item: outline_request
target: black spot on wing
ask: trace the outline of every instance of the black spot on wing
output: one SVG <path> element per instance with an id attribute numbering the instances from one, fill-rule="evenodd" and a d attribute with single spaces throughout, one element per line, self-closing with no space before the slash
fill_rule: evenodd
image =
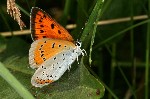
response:
<path id="1" fill-rule="evenodd" d="M 41 57 L 45 56 L 43 55 L 45 54 L 41 54 Z M 44 60 L 44 59 L 43 58 L 43 60 Z"/>
<path id="2" fill-rule="evenodd" d="M 40 30 L 40 33 L 44 33 L 44 31 L 42 30 Z"/>
<path id="3" fill-rule="evenodd" d="M 42 22 L 42 19 L 40 19 L 39 22 Z"/>
<path id="4" fill-rule="evenodd" d="M 43 38 L 46 38 L 46 36 L 43 36 Z"/>
<path id="5" fill-rule="evenodd" d="M 44 27 L 44 25 L 40 25 L 40 27 Z"/>
<path id="6" fill-rule="evenodd" d="M 62 31 L 58 30 L 58 33 L 61 34 L 61 32 Z"/>
<path id="7" fill-rule="evenodd" d="M 52 22 L 51 27 L 51 29 L 54 29 L 54 24 Z"/>
<path id="8" fill-rule="evenodd" d="M 54 48 L 55 44 L 54 42 L 52 45 L 52 48 Z"/>
<path id="9" fill-rule="evenodd" d="M 44 13 L 43 18 L 43 19 L 47 17 L 46 16 Z"/>
<path id="10" fill-rule="evenodd" d="M 46 58 L 43 58 L 44 61 L 46 61 Z"/>

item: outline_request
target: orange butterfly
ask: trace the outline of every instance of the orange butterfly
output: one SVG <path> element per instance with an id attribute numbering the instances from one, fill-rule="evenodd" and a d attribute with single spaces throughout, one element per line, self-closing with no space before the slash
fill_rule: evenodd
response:
<path id="1" fill-rule="evenodd" d="M 29 51 L 29 61 L 30 67 L 34 69 L 36 68 L 37 69 L 31 79 L 31 84 L 36 87 L 42 87 L 57 80 L 63 75 L 66 70 L 70 68 L 72 63 L 77 59 L 80 54 L 84 55 L 83 50 L 80 49 L 81 45 L 80 41 L 75 44 L 72 42 L 74 41 L 72 37 L 67 31 L 66 29 L 65 29 L 60 25 L 45 12 L 40 9 L 36 7 L 33 7 L 31 11 L 30 25 L 32 37 L 34 41 L 31 45 L 31 47 Z"/>

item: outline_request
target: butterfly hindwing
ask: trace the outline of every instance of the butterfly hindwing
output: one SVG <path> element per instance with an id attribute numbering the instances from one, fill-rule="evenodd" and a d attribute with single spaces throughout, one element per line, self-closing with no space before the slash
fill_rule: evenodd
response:
<path id="1" fill-rule="evenodd" d="M 52 38 L 65 40 L 70 41 L 72 42 L 73 40 L 72 36 L 69 34 L 67 30 L 60 25 L 45 12 L 42 10 L 36 7 L 33 7 L 31 11 L 31 15 L 30 22 L 31 20 L 30 24 L 31 32 L 33 40 L 37 40 L 43 38 Z"/>
<path id="2" fill-rule="evenodd" d="M 52 59 L 51 58 L 59 53 L 60 53 L 65 50 L 67 51 L 68 50 L 72 49 L 76 47 L 73 43 L 68 41 L 56 39 L 46 38 L 45 38 L 38 40 L 34 41 L 31 45 L 31 47 L 29 51 L 29 61 L 30 67 L 35 68 L 37 68 L 44 62 L 48 59 Z"/>
<path id="3" fill-rule="evenodd" d="M 37 87 L 42 87 L 57 80 L 63 75 L 66 70 L 70 68 L 71 65 L 81 53 L 81 52 L 76 53 L 76 49 L 71 49 L 63 51 L 62 52 L 56 55 L 50 59 L 47 60 L 42 64 L 40 66 L 36 71 L 32 77 L 31 81 L 32 85 L 36 86 Z"/>

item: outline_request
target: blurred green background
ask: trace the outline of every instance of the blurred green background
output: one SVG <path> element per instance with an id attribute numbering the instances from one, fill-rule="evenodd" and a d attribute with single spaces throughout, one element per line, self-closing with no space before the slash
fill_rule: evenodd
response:
<path id="1" fill-rule="evenodd" d="M 149 55 L 150 35 L 150 0 L 104 0 L 104 4 L 101 0 L 54 0 L 16 0 L 16 3 L 19 8 L 21 12 L 21 17 L 22 21 L 27 25 L 21 32 L 18 24 L 7 12 L 7 5 L 6 0 L 1 0 L 0 5 L 0 62 L 3 64 L 1 66 L 9 70 L 5 72 L 1 68 L 0 73 L 0 98 L 3 99 L 15 98 L 17 99 L 23 97 L 20 93 L 18 95 L 19 90 L 14 88 L 19 85 L 10 85 L 15 82 L 9 81 L 10 75 L 13 75 L 21 84 L 24 88 L 36 98 L 44 99 L 51 98 L 57 99 L 61 98 L 66 99 L 97 99 L 101 98 L 106 99 L 149 99 L 150 95 L 149 67 L 150 63 Z M 69 24 L 76 24 L 77 28 L 68 29 L 68 30 L 75 40 L 82 40 L 82 48 L 86 49 L 87 55 L 81 58 L 80 66 L 75 62 L 72 66 L 71 70 L 66 72 L 59 80 L 49 85 L 42 88 L 36 88 L 30 84 L 30 79 L 35 71 L 30 68 L 28 62 L 28 52 L 32 41 L 30 32 L 22 33 L 25 30 L 30 30 L 30 11 L 32 7 L 38 7 L 42 9 L 48 13 L 62 25 L 65 26 Z M 101 23 L 100 25 L 95 24 L 99 21 L 108 22 L 108 24 Z M 135 20 L 135 16 L 144 16 L 145 17 Z M 5 36 L 3 35 L 8 32 L 10 32 L 9 36 Z M 19 31 L 19 35 L 15 34 L 14 30 L 15 31 Z M 123 21 L 127 16 L 129 20 Z M 120 17 L 122 21 L 118 22 L 115 20 L 120 20 Z M 112 24 L 109 20 L 115 21 Z M 8 72 L 12 73 L 7 76 Z"/>

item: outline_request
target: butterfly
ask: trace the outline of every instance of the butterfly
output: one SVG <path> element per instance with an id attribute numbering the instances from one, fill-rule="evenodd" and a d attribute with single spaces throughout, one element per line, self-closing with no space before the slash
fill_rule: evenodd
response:
<path id="1" fill-rule="evenodd" d="M 64 28 L 60 25 L 49 15 L 45 12 L 39 8 L 35 7 L 31 8 L 30 24 L 31 35 L 34 42 L 31 45 L 31 47 L 29 51 L 29 63 L 31 68 L 36 69 L 36 70 L 34 74 L 31 79 L 31 84 L 36 87 L 42 87 L 51 83 L 59 79 L 64 73 L 68 68 L 68 71 L 71 67 L 71 64 L 77 59 L 78 61 L 78 56 L 82 54 L 83 56 L 84 54 L 84 50 L 80 48 L 81 46 L 81 42 L 77 42 L 75 43 L 72 37 L 65 28 Z"/>

